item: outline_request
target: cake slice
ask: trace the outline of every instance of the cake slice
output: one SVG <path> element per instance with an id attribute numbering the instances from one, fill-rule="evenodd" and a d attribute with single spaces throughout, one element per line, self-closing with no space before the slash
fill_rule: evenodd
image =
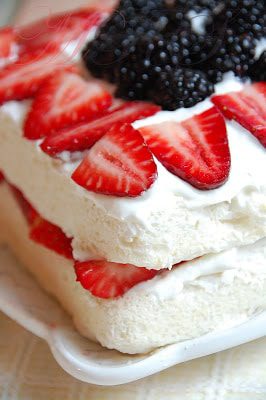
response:
<path id="1" fill-rule="evenodd" d="M 142 38 L 137 31 L 125 57 L 125 41 L 129 40 L 132 27 L 121 30 L 116 11 L 95 31 L 107 15 L 95 10 L 84 10 L 53 17 L 53 21 L 68 19 L 61 32 L 48 30 L 40 23 L 42 36 L 28 43 L 25 37 L 36 30 L 37 24 L 18 29 L 14 39 L 17 47 L 16 61 L 8 61 L 0 73 L 0 169 L 3 173 L 0 201 L 0 219 L 4 231 L 2 241 L 8 244 L 45 289 L 55 296 L 72 316 L 79 331 L 87 337 L 108 347 L 132 354 L 146 352 L 160 346 L 191 338 L 238 323 L 265 309 L 266 183 L 264 173 L 266 166 L 265 146 L 266 128 L 266 83 L 240 79 L 254 64 L 253 38 L 249 42 L 250 49 L 239 65 L 232 47 L 232 32 L 226 32 L 226 59 L 231 57 L 231 69 L 217 82 L 226 70 L 217 68 L 219 52 L 214 54 L 210 60 L 213 70 L 206 71 L 206 60 L 200 60 L 197 67 L 187 68 L 179 57 L 186 54 L 183 36 L 199 45 L 203 38 L 191 31 L 191 25 L 184 25 L 184 34 L 177 35 L 172 31 L 176 23 L 174 9 L 148 8 L 146 22 L 140 18 L 143 11 L 135 2 L 129 12 L 122 0 L 117 10 L 128 17 L 131 27 L 137 22 L 146 33 Z M 119 59 L 113 60 L 110 51 L 109 35 Z M 153 21 L 163 16 L 169 22 L 163 27 Z M 235 33 L 234 46 L 240 46 L 241 33 Z M 82 64 L 79 57 L 80 50 L 86 41 Z M 189 57 L 195 57 L 195 48 L 189 51 Z M 86 73 L 85 64 L 94 77 Z"/>
<path id="2" fill-rule="evenodd" d="M 70 313 L 77 328 L 84 336 L 94 341 L 100 342 L 103 346 L 131 354 L 148 352 L 160 346 L 197 337 L 207 333 L 222 330 L 241 323 L 266 309 L 266 283 L 265 260 L 266 243 L 264 239 L 254 244 L 240 248 L 234 248 L 216 255 L 208 255 L 190 262 L 184 263 L 151 279 L 138 284 L 129 290 L 122 296 L 112 299 L 105 299 L 94 296 L 77 282 L 73 262 L 38 243 L 29 239 L 27 222 L 10 189 L 5 183 L 0 186 L 0 220 L 3 225 L 4 241 L 11 247 L 18 258 L 36 278 L 42 287 L 58 299 L 65 309 Z"/>

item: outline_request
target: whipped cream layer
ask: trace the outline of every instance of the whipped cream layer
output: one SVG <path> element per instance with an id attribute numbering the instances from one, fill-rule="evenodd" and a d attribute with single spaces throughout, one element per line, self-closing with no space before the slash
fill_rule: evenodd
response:
<path id="1" fill-rule="evenodd" d="M 70 175 L 77 163 L 73 164 L 49 157 L 39 149 L 39 142 L 32 142 L 22 137 L 23 120 L 30 106 L 30 102 L 9 102 L 1 107 L 0 147 L 0 169 L 3 169 L 8 179 L 21 189 L 29 200 L 45 218 L 60 226 L 68 236 L 73 237 L 74 254 L 77 259 L 104 258 L 116 262 L 129 263 L 150 268 L 170 268 L 176 263 L 213 252 L 217 252 L 236 246 L 252 243 L 266 235 L 266 184 L 265 180 L 266 160 L 265 149 L 254 137 L 237 123 L 227 121 L 227 127 L 232 163 L 229 179 L 224 185 L 217 189 L 206 191 L 198 190 L 169 172 L 158 162 L 158 178 L 151 189 L 138 198 L 122 198 L 102 195 L 87 191 L 76 184 L 70 179 Z M 174 112 L 161 112 L 152 117 L 134 123 L 135 128 L 145 125 L 157 123 L 170 119 L 180 121 L 211 107 L 210 101 L 206 100 L 189 109 L 180 109 Z M 231 74 L 227 74 L 223 82 L 216 86 L 216 93 L 224 93 L 234 90 L 240 90 L 244 86 Z M 17 154 L 14 159 L 11 154 Z"/>
<path id="2" fill-rule="evenodd" d="M 161 300 L 169 300 L 178 297 L 183 290 L 188 286 L 199 287 L 210 293 L 217 291 L 222 286 L 231 285 L 236 278 L 241 278 L 252 285 L 256 281 L 257 284 L 262 283 L 266 278 L 266 238 L 264 238 L 250 245 L 239 247 L 235 247 L 217 254 L 209 254 L 190 261 L 185 262 L 175 267 L 170 271 L 163 272 L 151 280 L 136 285 L 131 291 L 149 293 L 156 296 Z M 217 279 L 218 275 L 220 279 Z"/>

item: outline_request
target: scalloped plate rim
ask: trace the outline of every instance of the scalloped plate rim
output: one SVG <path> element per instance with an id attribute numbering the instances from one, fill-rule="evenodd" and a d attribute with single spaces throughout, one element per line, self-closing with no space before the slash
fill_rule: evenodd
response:
<path id="1" fill-rule="evenodd" d="M 228 349 L 259 338 L 266 335 L 266 311 L 260 312 L 247 321 L 242 323 L 235 327 L 222 331 L 205 335 L 200 337 L 160 348 L 149 354 L 132 356 L 121 354 L 114 350 L 108 350 L 83 338 L 78 334 L 69 318 L 59 305 L 53 301 L 23 269 L 18 267 L 18 263 L 5 248 L 0 248 L 0 289 L 1 287 L 1 278 L 5 284 L 5 291 L 0 290 L 0 310 L 23 327 L 47 342 L 55 359 L 62 368 L 71 375 L 80 380 L 92 384 L 110 386 L 128 383 L 146 377 L 180 363 Z M 40 292 L 41 301 L 53 302 L 58 309 L 55 314 L 60 322 L 55 327 L 45 321 L 41 320 L 39 316 L 34 316 L 34 310 L 23 307 L 23 302 L 20 298 L 12 271 L 13 266 L 24 277 L 28 284 L 33 285 L 35 290 Z M 6 269 L 1 264 L 4 252 L 10 263 Z M 94 350 L 88 350 L 87 354 L 82 354 L 83 344 L 92 345 Z M 113 364 L 106 364 L 106 354 L 111 361 L 113 356 Z M 13 303 L 7 300 L 11 298 L 16 299 Z M 125 361 L 119 364 L 117 358 Z M 16 302 L 17 295 L 20 302 Z"/>

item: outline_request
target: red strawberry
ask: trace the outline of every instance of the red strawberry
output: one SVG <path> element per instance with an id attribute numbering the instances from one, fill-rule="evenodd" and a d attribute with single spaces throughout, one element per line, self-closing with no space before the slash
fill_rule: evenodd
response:
<path id="1" fill-rule="evenodd" d="M 110 105 L 112 101 L 111 95 L 97 82 L 88 82 L 76 74 L 64 71 L 46 79 L 41 86 L 33 102 L 31 110 L 28 115 L 24 127 L 24 135 L 29 139 L 38 139 L 56 131 L 59 129 L 81 121 L 87 121 L 95 118 L 105 111 Z"/>
<path id="2" fill-rule="evenodd" d="M 2 172 L 0 170 L 0 184 L 3 180 L 4 182 L 4 176 Z"/>
<path id="3" fill-rule="evenodd" d="M 10 55 L 12 51 L 12 46 L 15 45 L 16 41 L 16 36 L 14 31 L 13 28 L 9 27 L 5 27 L 0 29 L 0 59 L 3 58 L 8 58 Z"/>
<path id="4" fill-rule="evenodd" d="M 181 122 L 169 121 L 145 127 L 139 129 L 153 153 L 168 170 L 182 179 L 199 189 L 213 189 L 223 184 L 228 177 L 230 168 L 230 154 L 225 123 L 223 118 L 216 108 L 212 108 L 202 113 Z"/>
<path id="5" fill-rule="evenodd" d="M 212 96 L 212 101 L 228 119 L 234 119 L 245 128 L 249 131 L 261 142 L 264 147 L 266 147 L 266 82 L 259 82 L 245 87 L 245 89 L 239 92 L 233 92 L 223 95 Z"/>
<path id="6" fill-rule="evenodd" d="M 114 125 L 88 152 L 84 159 L 72 175 L 72 179 L 81 186 L 92 191 L 109 195 L 135 197 L 147 190 L 153 183 L 157 177 L 157 168 L 152 156 L 140 133 L 128 124 L 123 125 Z"/>
<path id="7" fill-rule="evenodd" d="M 36 93 L 44 79 L 60 70 L 73 70 L 73 65 L 70 64 L 68 59 L 61 50 L 54 47 L 53 49 L 34 52 L 22 55 L 15 63 L 9 65 L 0 71 L 0 104 L 10 100 L 20 100 L 32 97 Z"/>
<path id="8" fill-rule="evenodd" d="M 27 49 L 33 49 L 49 47 L 51 43 L 59 45 L 65 44 L 66 45 L 71 41 L 78 39 L 74 50 L 73 51 L 73 56 L 80 50 L 86 41 L 88 32 L 101 24 L 101 23 L 108 14 L 92 9 L 80 9 L 71 11 L 60 14 L 48 16 L 48 17 L 28 25 L 20 27 L 18 30 L 18 41 L 21 46 Z"/>
<path id="9" fill-rule="evenodd" d="M 17 202 L 29 225 L 30 229 L 29 235 L 32 240 L 48 248 L 69 259 L 73 259 L 72 252 L 72 248 L 71 243 L 72 239 L 68 238 L 61 229 L 57 226 L 53 224 L 42 218 L 32 206 L 26 199 L 22 192 L 13 185 L 9 184 L 9 186 Z"/>
<path id="10" fill-rule="evenodd" d="M 81 262 L 75 262 L 75 268 L 77 279 L 85 289 L 90 291 L 92 295 L 101 298 L 113 298 L 121 296 L 131 288 L 137 284 L 151 279 L 159 273 L 159 271 L 151 270 L 141 267 L 137 267 L 131 264 L 123 264 L 94 260 L 93 261 Z"/>
<path id="11" fill-rule="evenodd" d="M 73 259 L 72 252 L 72 248 L 71 243 L 72 239 L 67 237 L 61 228 L 51 223 L 44 219 L 39 215 L 34 221 L 30 229 L 30 239 L 63 256 L 69 259 Z"/>
<path id="12" fill-rule="evenodd" d="M 41 146 L 43 151 L 53 156 L 65 150 L 74 151 L 81 151 L 89 148 L 97 141 L 116 123 L 131 123 L 135 121 L 149 116 L 154 114 L 161 109 L 160 107 L 152 104 L 141 102 L 127 102 L 113 109 L 110 109 L 105 115 L 91 122 L 71 127 L 55 133 L 54 135 L 49 135 L 44 141 Z"/>
<path id="13" fill-rule="evenodd" d="M 38 217 L 38 213 L 36 211 L 26 199 L 22 192 L 14 186 L 10 184 L 9 183 L 9 187 L 13 194 L 19 206 L 27 221 L 29 225 L 33 224 L 37 217 Z"/>

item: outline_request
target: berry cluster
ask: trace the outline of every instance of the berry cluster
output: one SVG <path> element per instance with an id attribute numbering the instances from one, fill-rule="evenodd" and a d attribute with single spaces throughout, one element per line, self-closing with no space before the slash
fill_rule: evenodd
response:
<path id="1" fill-rule="evenodd" d="M 89 43 L 83 52 L 83 59 L 87 67 L 93 75 L 116 84 L 117 90 L 116 95 L 125 99 L 136 100 L 150 100 L 159 104 L 165 109 L 171 110 L 181 107 L 189 107 L 209 96 L 213 91 L 213 84 L 221 80 L 224 72 L 232 71 L 239 76 L 245 76 L 249 75 L 255 80 L 261 79 L 265 70 L 265 56 L 256 62 L 254 58 L 256 41 L 266 34 L 265 29 L 266 24 L 264 0 L 154 0 L 121 0 L 118 7 L 105 24 L 101 28 L 95 40 Z M 205 14 L 203 33 L 194 31 L 189 15 L 191 10 L 195 13 Z"/>

